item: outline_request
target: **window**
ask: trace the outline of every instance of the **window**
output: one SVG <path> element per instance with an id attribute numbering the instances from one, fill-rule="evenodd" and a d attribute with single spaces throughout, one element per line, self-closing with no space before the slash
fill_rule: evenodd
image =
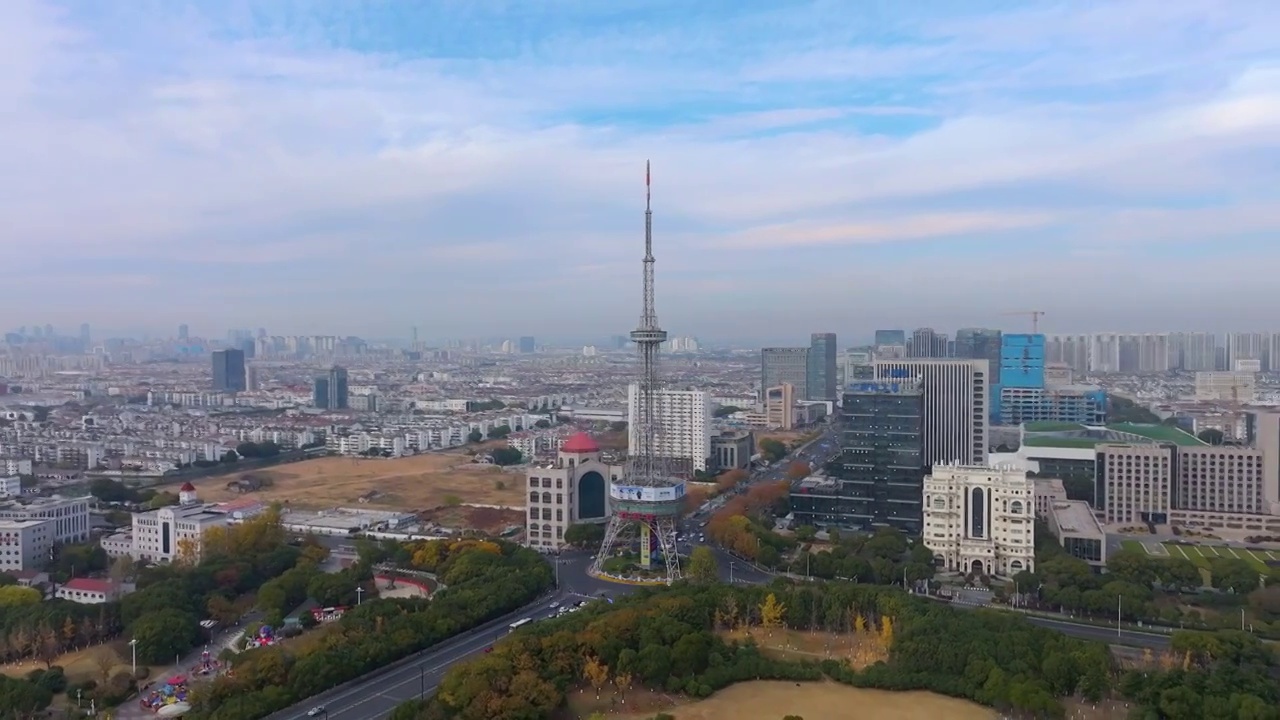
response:
<path id="1" fill-rule="evenodd" d="M 529 500 L 532 504 L 538 502 L 539 496 L 540 495 L 536 492 L 530 492 L 529 496 Z"/>

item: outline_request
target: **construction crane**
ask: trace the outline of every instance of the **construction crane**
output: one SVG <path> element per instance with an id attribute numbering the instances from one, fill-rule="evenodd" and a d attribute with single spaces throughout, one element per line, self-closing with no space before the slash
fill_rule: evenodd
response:
<path id="1" fill-rule="evenodd" d="M 1038 320 L 1046 314 L 1044 311 L 1034 310 L 1030 311 L 1023 311 L 1003 313 L 1006 316 L 1027 316 L 1031 317 L 1033 333 L 1038 333 Z"/>

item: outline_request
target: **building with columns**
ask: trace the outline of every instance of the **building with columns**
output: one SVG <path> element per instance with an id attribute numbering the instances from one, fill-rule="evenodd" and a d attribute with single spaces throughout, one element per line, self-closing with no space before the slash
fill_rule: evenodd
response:
<path id="1" fill-rule="evenodd" d="M 599 446 L 589 434 L 581 432 L 565 439 L 554 462 L 531 464 L 527 472 L 528 499 L 526 525 L 526 546 L 545 552 L 558 550 L 563 544 L 564 531 L 573 523 L 604 523 L 610 515 L 609 488 L 622 477 L 623 466 L 601 463 Z"/>
<path id="2" fill-rule="evenodd" d="M 1010 577 L 1022 571 L 1034 571 L 1034 483 L 1023 470 L 1006 467 L 951 465 L 934 465 L 930 475 L 925 477 L 923 491 L 924 519 L 923 542 L 934 554 L 936 565 L 942 570 L 964 574 Z"/>

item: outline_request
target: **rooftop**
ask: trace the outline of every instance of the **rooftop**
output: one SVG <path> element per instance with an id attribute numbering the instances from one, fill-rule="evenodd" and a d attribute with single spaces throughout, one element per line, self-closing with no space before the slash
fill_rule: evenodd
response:
<path id="1" fill-rule="evenodd" d="M 1023 443 L 1030 447 L 1089 448 L 1105 443 L 1133 443 L 1137 444 L 1168 443 L 1190 447 L 1206 445 L 1200 439 L 1175 427 L 1159 424 L 1118 423 L 1101 427 L 1086 426 L 1070 423 L 1039 422 L 1025 424 Z"/>
<path id="2" fill-rule="evenodd" d="M 600 448 L 596 441 L 586 432 L 580 432 L 571 436 L 565 441 L 561 447 L 561 452 L 570 453 L 592 453 L 599 452 Z"/>
<path id="3" fill-rule="evenodd" d="M 1055 501 L 1051 509 L 1056 523 L 1060 531 L 1065 534 L 1069 533 L 1076 536 L 1101 537 L 1104 532 L 1086 501 L 1071 501 Z"/>

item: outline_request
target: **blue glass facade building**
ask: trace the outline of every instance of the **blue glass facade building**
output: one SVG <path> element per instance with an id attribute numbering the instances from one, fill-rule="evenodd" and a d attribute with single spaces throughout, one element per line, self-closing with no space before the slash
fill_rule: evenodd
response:
<path id="1" fill-rule="evenodd" d="M 1004 334 L 1001 338 L 1000 365 L 1000 386 L 1012 388 L 1045 388 L 1045 336 L 1041 334 Z"/>

